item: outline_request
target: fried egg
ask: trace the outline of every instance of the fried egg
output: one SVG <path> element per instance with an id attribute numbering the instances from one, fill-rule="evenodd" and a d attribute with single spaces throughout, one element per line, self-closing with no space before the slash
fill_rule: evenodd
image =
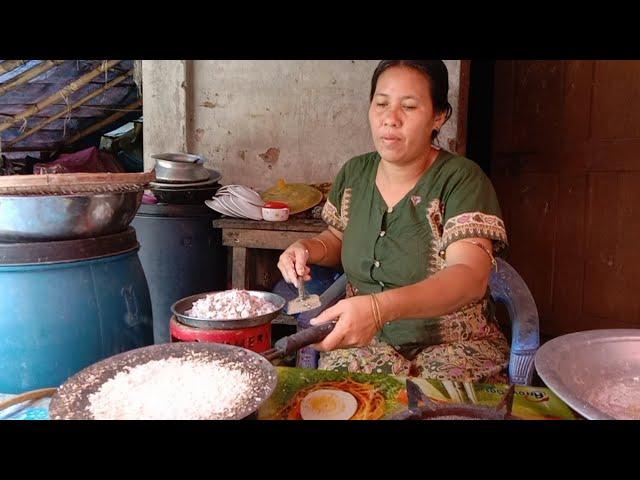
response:
<path id="1" fill-rule="evenodd" d="M 333 389 L 319 389 L 308 394 L 302 401 L 300 407 L 300 413 L 303 420 L 348 420 L 356 413 L 358 406 L 356 398 L 351 393 Z"/>

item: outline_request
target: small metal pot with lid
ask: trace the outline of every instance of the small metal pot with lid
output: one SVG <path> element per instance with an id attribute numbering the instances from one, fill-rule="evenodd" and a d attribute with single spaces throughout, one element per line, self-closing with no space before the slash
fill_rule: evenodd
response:
<path id="1" fill-rule="evenodd" d="M 157 182 L 166 183 L 193 183 L 202 182 L 208 180 L 210 176 L 209 170 L 205 168 L 204 163 L 205 159 L 201 156 L 183 153 L 163 153 L 151 155 L 152 158 L 156 159 L 155 170 Z"/>

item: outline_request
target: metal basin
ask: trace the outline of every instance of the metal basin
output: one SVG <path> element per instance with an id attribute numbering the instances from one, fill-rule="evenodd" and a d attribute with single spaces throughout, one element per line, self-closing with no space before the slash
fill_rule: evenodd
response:
<path id="1" fill-rule="evenodd" d="M 126 229 L 134 217 L 141 203 L 143 191 L 135 192 L 58 196 L 0 196 L 0 242 L 22 242 L 77 239 L 101 236 L 120 232 Z"/>
<path id="2" fill-rule="evenodd" d="M 587 419 L 640 419 L 640 329 L 604 329 L 574 333 L 558 337 L 544 344 L 538 351 L 535 358 L 535 365 L 539 375 L 546 385 L 567 404 Z"/>

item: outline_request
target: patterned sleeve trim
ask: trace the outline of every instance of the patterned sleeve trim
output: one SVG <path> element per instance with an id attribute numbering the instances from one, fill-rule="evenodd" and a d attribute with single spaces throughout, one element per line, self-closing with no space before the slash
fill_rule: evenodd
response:
<path id="1" fill-rule="evenodd" d="M 493 249 L 495 254 L 501 253 L 506 247 L 508 243 L 504 222 L 499 217 L 478 212 L 470 212 L 458 215 L 448 220 L 444 226 L 441 244 L 441 255 L 451 243 L 464 238 L 476 237 L 481 238 L 485 238 L 493 240 Z"/>
<path id="2" fill-rule="evenodd" d="M 341 214 L 339 214 L 337 208 L 328 200 L 326 201 L 321 214 L 323 220 L 329 225 L 342 232 L 346 229 L 349 221 L 349 212 L 351 200 L 351 196 L 352 188 L 346 188 L 343 193 L 341 204 Z"/>

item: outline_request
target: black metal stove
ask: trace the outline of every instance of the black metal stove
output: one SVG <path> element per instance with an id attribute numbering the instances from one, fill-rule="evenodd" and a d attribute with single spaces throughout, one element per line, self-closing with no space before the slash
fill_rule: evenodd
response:
<path id="1" fill-rule="evenodd" d="M 435 402 L 425 395 L 417 384 L 407 378 L 406 385 L 408 400 L 408 410 L 395 415 L 390 419 L 397 420 L 501 420 L 516 419 L 511 414 L 512 407 L 515 390 L 515 385 L 512 384 L 505 395 L 496 407 L 491 407 L 483 405 L 467 404 L 450 404 L 442 405 Z"/>

